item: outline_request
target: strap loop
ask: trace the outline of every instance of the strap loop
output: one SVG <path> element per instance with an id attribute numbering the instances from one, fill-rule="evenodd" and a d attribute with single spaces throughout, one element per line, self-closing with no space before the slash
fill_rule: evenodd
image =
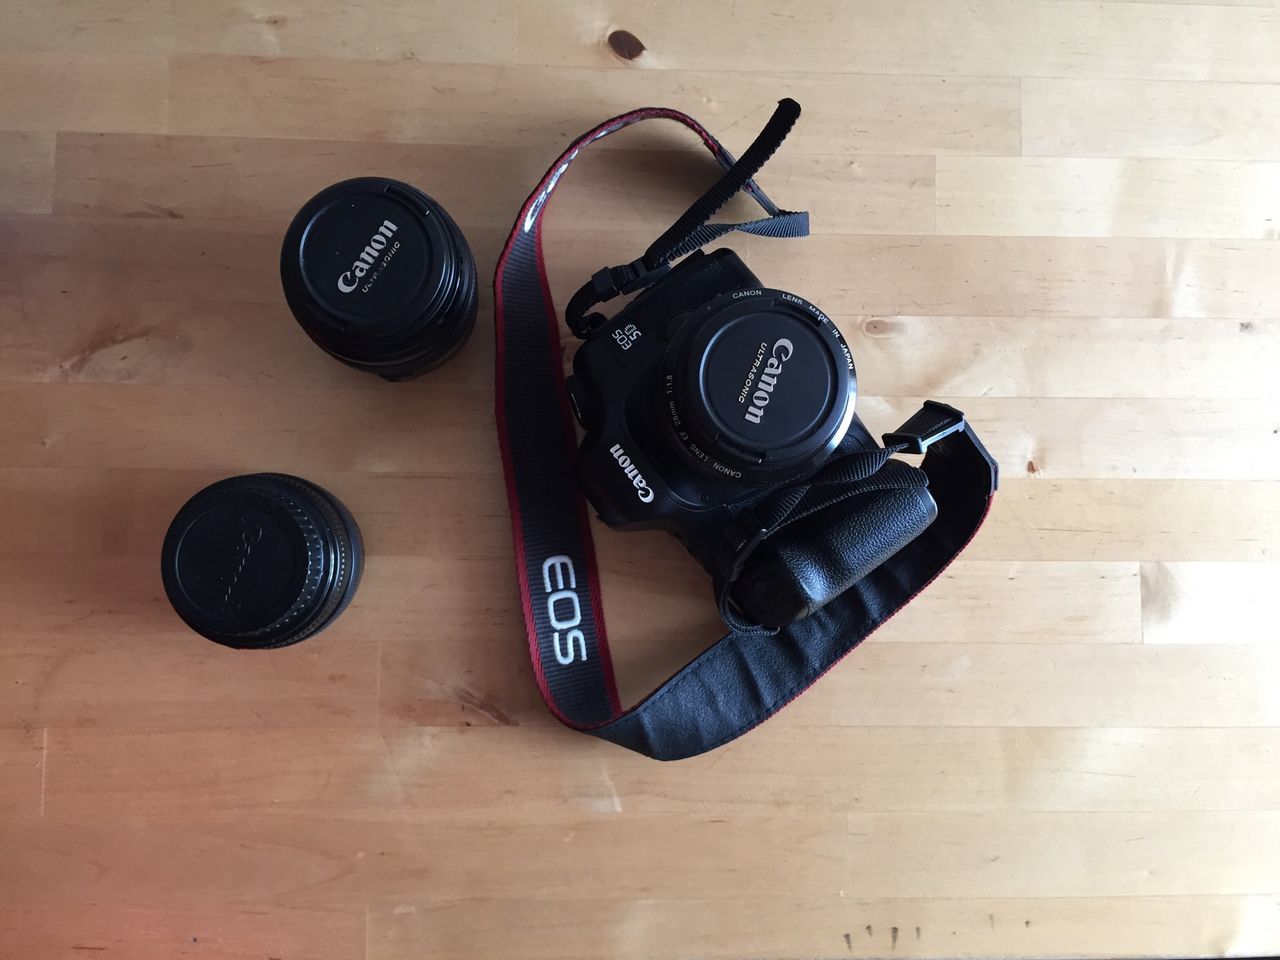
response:
<path id="1" fill-rule="evenodd" d="M 651 285 L 668 272 L 672 260 L 685 255 L 728 233 L 736 231 L 771 237 L 799 237 L 809 235 L 808 213 L 779 210 L 754 183 L 752 178 L 783 142 L 801 113 L 799 103 L 789 98 L 782 99 L 767 124 L 740 159 L 735 160 L 717 144 L 718 156 L 729 163 L 725 173 L 666 230 L 647 250 L 644 256 L 628 264 L 601 269 L 570 298 L 565 317 L 569 330 L 582 339 L 606 319 L 601 313 L 588 313 L 591 307 Z M 745 188 L 762 207 L 769 216 L 748 222 L 711 224 L 706 223 L 728 200 Z"/>

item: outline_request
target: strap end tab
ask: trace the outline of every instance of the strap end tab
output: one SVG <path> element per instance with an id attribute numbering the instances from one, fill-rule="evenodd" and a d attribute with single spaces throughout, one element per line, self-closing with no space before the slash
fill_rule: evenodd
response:
<path id="1" fill-rule="evenodd" d="M 946 437 L 964 430 L 966 426 L 963 412 L 946 404 L 927 399 L 920 411 L 913 415 L 896 431 L 884 434 L 882 439 L 885 447 L 900 447 L 904 453 L 922 454 L 934 443 Z"/>

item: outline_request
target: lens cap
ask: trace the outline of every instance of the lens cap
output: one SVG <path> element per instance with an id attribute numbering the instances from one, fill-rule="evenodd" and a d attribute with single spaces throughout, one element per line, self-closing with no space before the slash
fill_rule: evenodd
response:
<path id="1" fill-rule="evenodd" d="M 362 542 L 356 523 L 341 502 L 314 483 L 283 474 L 255 474 L 222 480 L 200 491 L 182 507 L 169 528 L 162 551 L 162 578 L 169 601 L 187 625 L 208 639 L 231 647 L 251 649 L 272 648 L 296 643 L 324 628 L 346 608 L 358 586 L 363 560 Z"/>
<path id="2" fill-rule="evenodd" d="M 288 227 L 281 253 L 281 278 L 288 305 L 301 326 L 316 343 L 340 361 L 391 380 L 410 379 L 442 363 L 458 351 L 474 327 L 477 299 L 477 272 L 472 254 L 460 230 L 441 205 L 411 185 L 385 178 L 358 178 L 332 185 L 307 202 Z"/>
<path id="3" fill-rule="evenodd" d="M 812 304 L 787 292 L 755 289 L 730 292 L 712 301 L 687 323 L 688 337 L 676 343 L 668 380 L 672 415 L 688 449 L 717 475 L 771 482 L 802 472 L 835 449 L 847 429 L 854 410 L 856 379 L 851 353 L 833 322 Z"/>

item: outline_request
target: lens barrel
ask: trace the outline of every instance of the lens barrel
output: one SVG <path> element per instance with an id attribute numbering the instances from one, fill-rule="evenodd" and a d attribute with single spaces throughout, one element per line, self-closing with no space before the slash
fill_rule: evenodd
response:
<path id="1" fill-rule="evenodd" d="M 766 288 L 724 293 L 686 319 L 667 351 L 664 403 L 674 437 L 700 467 L 721 478 L 763 483 L 780 482 L 808 472 L 828 457 L 840 443 L 852 420 L 856 395 L 856 376 L 851 353 L 834 323 L 814 305 L 790 293 Z"/>
<path id="2" fill-rule="evenodd" d="M 326 352 L 348 365 L 393 380 L 411 379 L 444 362 L 462 347 L 475 324 L 478 270 L 462 232 L 440 204 L 413 186 L 386 178 L 360 178 L 340 182 L 320 192 L 303 206 L 286 232 L 281 253 L 281 277 L 287 303 L 304 331 Z"/>
<path id="3" fill-rule="evenodd" d="M 162 579 L 169 601 L 187 626 L 208 639 L 233 648 L 256 649 L 280 647 L 301 641 L 327 626 L 347 607 L 357 588 L 363 565 L 363 546 L 359 530 L 349 511 L 332 494 L 305 480 L 284 474 L 255 474 L 222 480 L 200 491 L 180 509 L 168 531 L 162 551 Z"/>

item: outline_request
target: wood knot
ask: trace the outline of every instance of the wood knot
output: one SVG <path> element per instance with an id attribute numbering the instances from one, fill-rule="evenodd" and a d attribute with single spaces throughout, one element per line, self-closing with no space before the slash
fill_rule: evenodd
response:
<path id="1" fill-rule="evenodd" d="M 646 49 L 645 45 L 631 32 L 624 30 L 614 30 L 607 36 L 607 43 L 614 53 L 623 59 L 630 61 L 639 57 Z"/>

